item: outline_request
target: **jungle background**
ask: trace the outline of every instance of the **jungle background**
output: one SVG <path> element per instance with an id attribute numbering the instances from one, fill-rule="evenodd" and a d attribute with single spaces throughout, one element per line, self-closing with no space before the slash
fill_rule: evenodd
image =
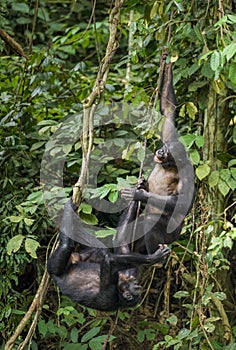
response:
<path id="1" fill-rule="evenodd" d="M 1 118 L 0 141 L 1 187 L 2 191 L 0 210 L 1 217 L 0 256 L 0 349 L 61 349 L 65 350 L 134 349 L 236 349 L 236 303 L 235 284 L 236 262 L 234 252 L 236 233 L 235 223 L 236 151 L 236 8 L 233 0 L 126 1 L 113 3 L 101 0 L 95 2 L 44 0 L 28 1 L 2 0 L 0 6 L 0 50 L 1 54 L 0 79 Z M 95 84 L 99 68 L 106 58 L 107 43 L 110 35 L 109 14 L 118 3 L 120 7 L 120 19 L 117 23 L 116 39 L 119 43 L 108 63 L 109 73 L 99 100 L 105 104 L 111 102 L 144 103 L 159 110 L 154 103 L 159 75 L 160 57 L 163 47 L 167 45 L 173 62 L 174 82 L 178 103 L 177 128 L 195 169 L 197 194 L 193 209 L 187 218 L 179 241 L 171 245 L 172 252 L 165 265 L 160 268 L 153 266 L 145 269 L 143 275 L 143 297 L 141 305 L 133 309 L 119 311 L 117 319 L 115 313 L 104 313 L 78 306 L 60 293 L 45 274 L 45 265 L 58 229 L 47 213 L 42 195 L 43 189 L 40 180 L 40 167 L 46 144 L 67 117 L 78 115 Z M 126 146 L 123 140 L 131 135 L 130 129 L 113 125 L 110 119 L 106 127 L 95 129 L 94 145 L 105 142 L 118 145 L 121 155 L 119 161 L 107 160 L 99 174 L 97 191 L 93 195 L 114 202 L 117 198 L 120 181 L 133 185 L 140 175 L 137 160 L 141 163 L 145 155 L 143 143 L 136 138 Z M 64 185 L 68 195 L 79 178 L 82 160 L 82 146 L 79 140 L 75 145 L 65 145 Z M 143 132 L 150 148 L 154 151 L 158 140 L 155 127 L 146 121 Z M 81 218 L 87 222 L 97 225 L 100 219 L 88 204 L 80 208 Z M 56 156 L 58 150 L 51 145 L 51 154 Z M 22 326 L 22 320 L 27 312 L 28 318 Z"/>

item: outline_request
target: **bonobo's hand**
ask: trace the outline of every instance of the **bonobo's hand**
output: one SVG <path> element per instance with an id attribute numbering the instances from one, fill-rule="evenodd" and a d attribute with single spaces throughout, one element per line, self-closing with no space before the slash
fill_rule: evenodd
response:
<path id="1" fill-rule="evenodd" d="M 162 261 L 165 256 L 169 254 L 171 250 L 170 249 L 167 245 L 160 244 L 158 249 L 155 252 L 155 253 L 148 255 L 149 263 L 152 264 Z"/>
<path id="2" fill-rule="evenodd" d="M 138 189 L 131 188 L 127 188 L 121 191 L 121 196 L 127 200 L 130 201 L 132 200 L 137 201 L 146 202 L 148 198 L 148 192 L 142 189 L 138 190 Z"/>
<path id="3" fill-rule="evenodd" d="M 142 189 L 147 190 L 147 181 L 143 178 L 145 177 L 141 176 L 138 181 L 137 186 L 136 184 L 136 189 L 140 189 L 138 190 Z"/>

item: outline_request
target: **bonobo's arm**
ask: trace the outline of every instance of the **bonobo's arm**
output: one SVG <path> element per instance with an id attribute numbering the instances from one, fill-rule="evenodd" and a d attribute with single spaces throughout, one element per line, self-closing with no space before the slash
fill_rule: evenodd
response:
<path id="1" fill-rule="evenodd" d="M 173 85 L 172 67 L 172 63 L 166 63 L 166 54 L 161 58 L 164 62 L 164 68 L 162 77 L 161 88 L 160 107 L 162 115 L 165 116 L 164 122 L 162 128 L 161 138 L 163 143 L 174 142 L 172 141 L 177 140 L 178 136 L 175 127 L 175 120 L 176 98 Z"/>
<path id="2" fill-rule="evenodd" d="M 54 275 L 59 276 L 64 274 L 66 270 L 66 267 L 68 263 L 70 256 L 74 248 L 74 242 L 67 236 L 64 233 L 60 232 L 59 237 L 59 244 L 55 251 L 53 253 L 49 258 L 47 266 L 47 269 L 50 275 Z"/>
<path id="3" fill-rule="evenodd" d="M 127 208 L 123 211 L 118 223 L 117 232 L 114 241 L 114 252 L 118 254 L 126 254 L 130 253 L 130 244 L 133 240 L 133 235 L 134 225 L 137 213 L 138 207 L 138 202 L 131 199 L 131 200 L 128 204 Z M 141 177 L 138 182 L 136 189 L 147 189 L 147 184 L 146 180 L 142 177 Z"/>
<path id="4" fill-rule="evenodd" d="M 138 190 L 134 188 L 127 188 L 123 190 L 122 191 L 122 195 L 126 200 L 141 201 L 141 202 L 146 204 L 148 201 L 148 204 L 152 205 L 158 208 L 164 208 L 165 206 L 170 207 L 170 208 L 175 206 L 177 199 L 177 195 L 176 194 L 167 196 L 155 194 L 148 192 L 144 190 Z"/>

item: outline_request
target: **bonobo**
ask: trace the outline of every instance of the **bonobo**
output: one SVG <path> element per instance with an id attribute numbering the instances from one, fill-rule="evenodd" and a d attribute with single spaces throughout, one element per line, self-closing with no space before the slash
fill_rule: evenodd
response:
<path id="1" fill-rule="evenodd" d="M 141 288 L 138 284 L 140 276 L 139 265 L 146 264 L 153 264 L 161 259 L 169 253 L 169 248 L 165 246 L 160 246 L 155 253 L 147 256 L 137 253 L 131 253 L 129 247 L 124 238 L 119 237 L 125 233 L 124 226 L 132 221 L 135 215 L 137 202 L 129 205 L 121 217 L 117 232 L 119 240 L 125 244 L 120 247 L 116 247 L 113 254 L 100 240 L 86 232 L 80 222 L 79 216 L 73 211 L 77 209 L 71 199 L 64 207 L 63 219 L 60 227 L 59 244 L 57 248 L 50 257 L 47 266 L 48 272 L 59 287 L 62 293 L 67 295 L 73 300 L 84 306 L 104 311 L 113 311 L 120 307 L 123 308 L 135 306 L 139 302 L 140 298 Z M 73 237 L 80 236 L 82 243 L 79 248 L 79 252 L 74 252 L 74 240 L 68 237 L 72 235 Z"/>
<path id="2" fill-rule="evenodd" d="M 140 201 L 146 204 L 143 223 L 139 222 L 138 237 L 142 237 L 137 241 L 135 250 L 149 254 L 153 253 L 157 248 L 159 244 L 168 244 L 178 239 L 183 225 L 184 219 L 191 208 L 193 204 L 195 193 L 193 168 L 187 156 L 183 145 L 178 139 L 177 133 L 175 129 L 175 118 L 176 114 L 175 110 L 176 100 L 173 84 L 172 69 L 172 63 L 166 64 L 166 56 L 163 56 L 164 69 L 162 77 L 161 88 L 161 112 L 164 118 L 161 135 L 163 146 L 156 151 L 154 159 L 156 164 L 147 181 L 148 185 L 148 190 L 140 189 L 123 189 L 122 196 L 128 200 Z"/>

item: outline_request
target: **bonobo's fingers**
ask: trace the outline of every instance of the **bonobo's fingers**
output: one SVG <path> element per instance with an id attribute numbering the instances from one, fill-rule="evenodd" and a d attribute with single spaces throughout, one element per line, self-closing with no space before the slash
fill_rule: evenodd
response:
<path id="1" fill-rule="evenodd" d="M 137 201 L 146 202 L 148 198 L 148 192 L 142 189 L 138 190 L 132 188 L 128 188 L 123 190 L 122 189 L 121 196 L 127 200 L 131 201 L 132 200 Z"/>
<path id="2" fill-rule="evenodd" d="M 141 176 L 138 181 L 137 185 L 136 186 L 137 189 L 142 189 L 147 190 L 147 181 L 143 178 L 145 177 Z"/>
<path id="3" fill-rule="evenodd" d="M 129 201 L 133 200 L 135 192 L 135 189 L 131 188 L 126 188 L 121 191 L 121 196 L 127 200 Z"/>

